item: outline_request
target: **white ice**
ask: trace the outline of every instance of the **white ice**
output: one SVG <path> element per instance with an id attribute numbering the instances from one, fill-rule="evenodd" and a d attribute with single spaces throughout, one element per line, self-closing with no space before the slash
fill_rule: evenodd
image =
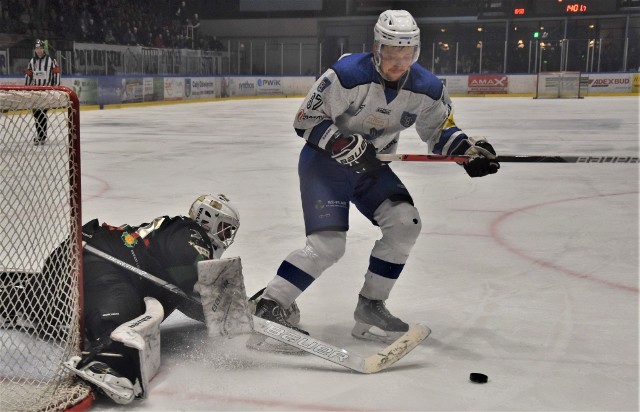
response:
<path id="1" fill-rule="evenodd" d="M 639 164 L 562 164 L 504 163 L 497 175 L 471 180 L 456 163 L 397 163 L 391 165 L 411 192 L 424 221 L 422 233 L 387 304 L 393 313 L 411 323 L 426 323 L 434 332 L 425 342 L 391 368 L 375 375 L 362 375 L 310 355 L 296 356 L 255 352 L 244 347 L 246 336 L 209 339 L 204 326 L 177 313 L 169 317 L 162 325 L 162 367 L 151 383 L 149 399 L 120 407 L 100 397 L 94 404 L 95 410 L 177 411 L 196 410 L 330 410 L 351 411 L 412 410 L 638 410 L 638 205 Z M 301 98 L 240 100 L 81 112 L 83 222 L 95 217 L 112 224 L 141 223 L 160 215 L 185 214 L 197 194 L 222 191 L 234 201 L 241 212 L 241 229 L 226 256 L 241 256 L 248 294 L 265 286 L 287 253 L 305 244 L 298 188 L 297 161 L 302 142 L 291 126 Z M 454 98 L 457 123 L 469 134 L 488 138 L 500 154 L 587 155 L 639 155 L 639 99 L 635 97 L 588 97 L 582 100 L 536 100 L 529 98 Z M 299 298 L 303 327 L 318 338 L 363 355 L 374 354 L 381 346 L 351 338 L 352 316 L 371 248 L 380 233 L 353 209 L 346 256 L 329 270 Z M 402 135 L 399 152 L 425 153 L 426 147 L 411 128 Z M 490 381 L 482 386 L 468 381 L 470 372 L 487 373 Z"/>

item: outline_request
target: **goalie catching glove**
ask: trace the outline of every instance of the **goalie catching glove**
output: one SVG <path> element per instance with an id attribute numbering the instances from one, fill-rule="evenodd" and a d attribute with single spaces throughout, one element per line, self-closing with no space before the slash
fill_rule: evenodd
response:
<path id="1" fill-rule="evenodd" d="M 382 162 L 376 158 L 376 150 L 374 146 L 366 141 L 361 134 L 355 134 L 347 136 L 342 135 L 340 132 L 336 132 L 327 146 L 329 152 L 336 161 L 348 167 L 357 174 L 367 173 L 378 169 L 382 166 Z"/>
<path id="2" fill-rule="evenodd" d="M 481 177 L 490 174 L 496 174 L 500 166 L 496 158 L 496 152 L 490 143 L 485 140 L 480 140 L 476 141 L 471 138 L 460 143 L 457 148 L 453 151 L 452 155 L 459 155 L 461 154 L 472 157 L 467 163 L 463 163 L 462 165 L 467 173 L 471 177 Z"/>

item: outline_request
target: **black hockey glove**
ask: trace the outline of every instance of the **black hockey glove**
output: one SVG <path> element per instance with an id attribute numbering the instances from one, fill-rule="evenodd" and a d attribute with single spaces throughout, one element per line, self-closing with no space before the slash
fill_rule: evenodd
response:
<path id="1" fill-rule="evenodd" d="M 464 163 L 463 166 L 470 177 L 480 177 L 496 173 L 500 167 L 499 163 L 496 160 L 496 153 L 492 145 L 485 140 L 475 141 L 471 140 L 462 142 L 459 147 L 455 150 L 456 154 L 463 154 L 471 157 L 471 159 L 468 163 Z"/>
<path id="2" fill-rule="evenodd" d="M 358 174 L 371 172 L 378 169 L 382 166 L 382 162 L 377 159 L 375 147 L 364 139 L 362 135 L 356 134 L 345 136 L 340 134 L 330 143 L 329 152 L 336 161 L 348 167 L 353 171 Z"/>

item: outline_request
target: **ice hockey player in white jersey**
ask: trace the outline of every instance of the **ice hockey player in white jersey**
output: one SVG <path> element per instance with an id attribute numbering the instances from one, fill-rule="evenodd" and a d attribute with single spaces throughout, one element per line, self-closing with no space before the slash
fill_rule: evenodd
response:
<path id="1" fill-rule="evenodd" d="M 301 150 L 298 169 L 306 236 L 306 246 L 287 255 L 257 302 L 256 315 L 289 326 L 294 326 L 288 317 L 296 298 L 303 292 L 328 268 L 344 255 L 349 221 L 350 202 L 381 231 L 382 236 L 373 247 L 354 314 L 355 324 L 351 334 L 358 338 L 391 342 L 408 330 L 408 324 L 390 313 L 385 303 L 404 266 L 421 229 L 421 219 L 410 194 L 391 168 L 377 159 L 376 153 L 395 153 L 401 131 L 414 126 L 431 153 L 448 155 L 463 154 L 471 156 L 472 160 L 463 166 L 470 177 L 478 177 L 496 173 L 499 168 L 493 147 L 485 140 L 475 140 L 467 136 L 454 122 L 452 104 L 445 87 L 436 76 L 417 63 L 420 51 L 420 30 L 410 13 L 403 10 L 388 10 L 381 14 L 374 28 L 374 47 L 372 53 L 358 53 L 344 56 L 322 75 L 312 87 L 294 118 L 294 131 L 307 142 Z M 249 347 L 271 350 L 255 334 L 248 342 Z"/>

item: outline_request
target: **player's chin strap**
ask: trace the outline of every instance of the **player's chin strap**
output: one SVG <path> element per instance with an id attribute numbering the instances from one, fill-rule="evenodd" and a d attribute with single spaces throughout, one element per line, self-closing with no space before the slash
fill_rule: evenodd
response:
<path id="1" fill-rule="evenodd" d="M 409 77 L 410 68 L 403 74 L 401 78 L 394 82 L 391 81 L 386 79 L 380 72 L 376 66 L 376 70 L 378 70 L 379 77 L 380 83 L 383 88 L 391 87 L 395 84 L 395 88 L 398 92 L 403 88 L 407 81 Z"/>

